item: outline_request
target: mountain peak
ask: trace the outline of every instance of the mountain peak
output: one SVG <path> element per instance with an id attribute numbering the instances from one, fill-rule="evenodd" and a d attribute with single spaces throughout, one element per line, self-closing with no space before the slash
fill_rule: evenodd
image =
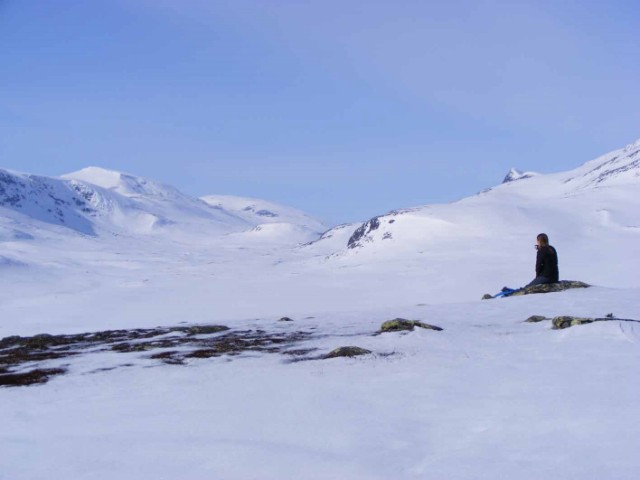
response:
<path id="1" fill-rule="evenodd" d="M 61 178 L 71 180 L 77 180 L 95 185 L 107 189 L 116 189 L 121 186 L 123 177 L 128 175 L 118 171 L 106 169 L 101 167 L 91 166 L 77 171 L 62 175 Z"/>
<path id="2" fill-rule="evenodd" d="M 159 198 L 174 198 L 178 197 L 182 198 L 186 196 L 173 187 L 159 183 L 149 179 L 113 170 L 106 169 L 99 167 L 88 167 L 62 176 L 60 177 L 65 180 L 73 180 L 94 185 L 104 189 L 116 192 L 124 196 L 129 197 L 149 196 Z"/>
<path id="3" fill-rule="evenodd" d="M 625 152 L 632 151 L 630 150 L 634 150 L 639 147 L 640 147 L 640 138 L 635 141 L 627 145 L 626 146 L 624 149 Z"/>
<path id="4" fill-rule="evenodd" d="M 510 170 L 504 178 L 502 184 L 507 183 L 528 178 L 539 175 L 538 173 L 532 172 L 523 172 L 515 168 L 511 168 Z"/>

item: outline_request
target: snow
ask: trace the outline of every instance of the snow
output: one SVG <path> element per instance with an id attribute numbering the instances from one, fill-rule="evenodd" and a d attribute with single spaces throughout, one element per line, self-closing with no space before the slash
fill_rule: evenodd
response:
<path id="1" fill-rule="evenodd" d="M 422 206 L 378 216 L 379 227 L 366 232 L 356 248 L 346 246 L 359 224 L 338 226 L 323 233 L 324 225 L 300 211 L 260 200 L 216 195 L 197 199 L 147 179 L 93 168 L 57 179 L 3 171 L 0 194 L 0 337 L 204 323 L 224 324 L 235 330 L 308 331 L 314 334 L 302 344 L 323 355 L 338 346 L 357 345 L 375 353 L 351 359 L 311 359 L 295 362 L 285 355 L 247 352 L 239 356 L 189 360 L 187 365 L 167 365 L 145 353 L 90 353 L 44 362 L 47 367 L 66 365 L 69 371 L 40 386 L 0 388 L 0 479 L 69 478 L 379 479 L 398 478 L 636 479 L 639 467 L 640 430 L 633 425 L 640 412 L 638 374 L 640 322 L 607 321 L 552 331 L 550 322 L 523 323 L 530 315 L 640 318 L 639 170 L 635 165 L 639 142 L 568 172 L 524 178 L 451 204 Z M 480 301 L 481 294 L 527 283 L 533 276 L 535 235 L 545 230 L 560 253 L 560 277 L 594 283 L 590 289 Z M 374 335 L 383 321 L 398 317 L 417 319 L 445 328 L 442 332 L 418 329 L 412 332 Z M 51 196 L 61 199 L 64 223 L 39 206 Z M 92 212 L 84 212 L 72 199 L 84 198 Z M 23 194 L 19 207 L 7 200 Z M 294 322 L 277 322 L 284 315 Z"/>
<path id="2" fill-rule="evenodd" d="M 132 355 L 124 360 L 106 356 L 88 357 L 74 364 L 73 372 L 42 386 L 2 391 L 3 454 L 0 467 L 7 479 L 41 478 L 53 470 L 62 478 L 295 478 L 451 478 L 592 479 L 603 478 L 630 479 L 637 477 L 640 435 L 631 420 L 637 417 L 638 326 L 630 323 L 610 322 L 554 331 L 546 324 L 521 323 L 532 313 L 592 315 L 612 311 L 619 315 L 640 318 L 636 292 L 599 289 L 489 302 L 389 309 L 323 315 L 311 320 L 296 319 L 290 328 L 317 326 L 330 337 L 316 341 L 324 351 L 346 343 L 396 355 L 286 363 L 276 357 L 198 360 L 187 366 L 167 366 Z M 429 320 L 445 328 L 443 332 L 417 330 L 407 334 L 371 335 L 383 320 L 398 315 Z M 273 318 L 242 322 L 240 327 L 276 328 Z M 123 363 L 133 365 L 109 371 L 97 371 Z"/>
<path id="3" fill-rule="evenodd" d="M 303 226 L 318 233 L 322 233 L 329 227 L 324 223 L 299 210 L 272 202 L 259 199 L 241 197 L 226 195 L 207 195 L 201 199 L 212 206 L 226 210 L 256 225 L 268 223 L 288 223 Z"/>
<path id="4" fill-rule="evenodd" d="M 294 246 L 298 244 L 315 240 L 323 232 L 329 228 L 325 223 L 299 210 L 264 200 L 226 195 L 210 195 L 200 198 L 213 207 L 229 212 L 254 226 L 250 234 L 245 237 L 250 240 L 256 237 L 261 240 L 283 242 Z"/>

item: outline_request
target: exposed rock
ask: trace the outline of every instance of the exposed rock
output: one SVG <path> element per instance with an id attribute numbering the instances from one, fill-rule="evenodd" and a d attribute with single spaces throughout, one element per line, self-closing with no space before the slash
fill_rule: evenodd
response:
<path id="1" fill-rule="evenodd" d="M 366 349 L 355 346 L 343 346 L 345 347 L 340 347 L 333 350 L 322 358 L 327 359 L 341 357 L 353 357 L 372 353 L 371 351 Z"/>
<path id="2" fill-rule="evenodd" d="M 606 322 L 611 321 L 640 323 L 640 320 L 633 319 L 617 318 L 610 313 L 601 318 L 591 318 L 568 316 L 559 316 L 552 319 L 552 329 L 563 329 L 578 325 L 588 324 L 596 322 Z"/>
<path id="3" fill-rule="evenodd" d="M 537 285 L 518 289 L 499 298 L 504 298 L 514 296 L 519 296 L 533 294 L 559 292 L 570 289 L 583 288 L 588 288 L 592 285 L 578 281 L 563 280 L 556 283 Z M 485 294 L 482 298 L 482 300 L 492 299 L 496 297 L 489 294 Z"/>
<path id="4" fill-rule="evenodd" d="M 304 356 L 309 354 L 318 349 L 316 348 L 302 348 L 300 349 L 294 349 L 282 351 L 281 353 L 286 355 L 295 356 Z"/>
<path id="5" fill-rule="evenodd" d="M 380 227 L 380 222 L 379 217 L 374 217 L 357 228 L 348 241 L 348 248 L 353 249 L 362 246 L 362 242 L 367 240 L 366 235 Z"/>
<path id="6" fill-rule="evenodd" d="M 381 325 L 380 332 L 411 331 L 416 327 L 440 331 L 444 330 L 440 327 L 428 324 L 420 321 L 414 320 L 409 320 L 401 318 L 397 318 L 392 320 L 386 321 Z"/>
<path id="7" fill-rule="evenodd" d="M 535 323 L 547 320 L 549 320 L 551 319 L 544 316 L 538 315 L 534 315 L 525 320 L 525 322 L 531 323 Z"/>
<path id="8" fill-rule="evenodd" d="M 553 329 L 563 329 L 578 325 L 592 323 L 598 320 L 593 318 L 587 318 L 568 316 L 559 316 L 552 319 Z"/>
<path id="9" fill-rule="evenodd" d="M 591 285 L 578 281 L 571 281 L 565 280 L 556 283 L 537 285 L 520 289 L 508 295 L 509 296 L 518 296 L 531 294 L 546 293 L 565 291 L 569 289 L 584 288 L 589 288 Z"/>
<path id="10" fill-rule="evenodd" d="M 224 326 L 220 325 L 206 325 L 202 326 L 194 326 L 186 328 L 186 333 L 190 335 L 198 335 L 220 333 L 218 332 L 229 330 L 229 327 Z M 180 327 L 173 331 L 185 331 Z"/>
<path id="11" fill-rule="evenodd" d="M 294 320 L 289 317 L 285 317 L 287 316 L 280 318 L 279 321 L 282 322 L 291 322 Z"/>
<path id="12" fill-rule="evenodd" d="M 142 353 L 147 358 L 164 361 L 164 363 L 177 365 L 186 363 L 186 359 L 218 357 L 224 355 L 234 356 L 246 352 L 278 353 L 287 351 L 288 355 L 302 341 L 309 339 L 313 333 L 305 331 L 296 331 L 271 333 L 260 330 L 230 331 L 229 327 L 221 325 L 193 325 L 190 326 L 162 327 L 147 329 L 113 330 L 67 335 L 56 335 L 42 334 L 30 337 L 13 336 L 0 339 L 0 385 L 15 386 L 46 382 L 50 376 L 61 374 L 66 371 L 61 368 L 54 368 L 48 363 L 39 368 L 38 362 L 51 361 L 78 355 L 109 351 L 120 353 Z M 23 373 L 24 366 L 31 366 L 31 371 Z"/>
<path id="13" fill-rule="evenodd" d="M 60 368 L 54 369 L 36 369 L 22 373 L 12 373 L 0 374 L 0 386 L 23 386 L 47 382 L 50 376 L 58 375 L 66 372 L 65 370 Z"/>
<path id="14" fill-rule="evenodd" d="M 502 183 L 509 183 L 514 181 L 521 180 L 533 177 L 540 174 L 533 172 L 523 172 L 513 168 L 507 173 Z"/>

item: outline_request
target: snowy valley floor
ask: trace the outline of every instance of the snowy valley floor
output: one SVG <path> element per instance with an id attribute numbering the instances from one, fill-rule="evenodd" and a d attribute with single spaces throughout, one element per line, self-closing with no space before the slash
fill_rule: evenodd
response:
<path id="1" fill-rule="evenodd" d="M 236 320 L 227 325 L 233 330 L 261 330 L 272 334 L 301 331 L 314 332 L 310 338 L 301 340 L 295 348 L 313 348 L 318 356 L 340 346 L 353 345 L 369 349 L 374 354 L 353 358 L 317 359 L 293 362 L 283 353 L 245 352 L 239 355 L 188 359 L 184 365 L 168 365 L 144 352 L 97 352 L 52 361 L 48 366 L 68 365 L 68 372 L 41 385 L 0 389 L 0 480 L 55 478 L 82 479 L 412 479 L 636 479 L 640 473 L 640 384 L 637 380 L 640 363 L 640 323 L 611 321 L 552 331 L 550 322 L 523 323 L 530 315 L 602 317 L 610 312 L 621 318 L 640 319 L 639 289 L 596 288 L 497 300 L 320 312 L 309 311 L 290 322 L 278 322 L 276 317 Z M 444 328 L 441 332 L 423 329 L 374 335 L 383 321 L 398 317 L 421 320 Z M 36 334 L 28 323 L 23 332 L 15 322 L 11 334 Z M 45 330 L 52 335 L 68 331 Z"/>

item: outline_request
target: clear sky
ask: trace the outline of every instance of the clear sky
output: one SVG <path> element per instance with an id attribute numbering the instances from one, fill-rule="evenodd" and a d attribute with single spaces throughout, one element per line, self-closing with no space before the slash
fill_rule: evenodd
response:
<path id="1" fill-rule="evenodd" d="M 0 0 L 0 167 L 55 176 L 92 165 L 129 172 L 168 183 L 193 195 L 224 194 L 260 197 L 298 207 L 332 223 L 363 220 L 395 208 L 455 200 L 500 182 L 510 167 L 546 173 L 568 169 L 640 138 L 640 1 L 587 1 L 229 0 Z"/>

